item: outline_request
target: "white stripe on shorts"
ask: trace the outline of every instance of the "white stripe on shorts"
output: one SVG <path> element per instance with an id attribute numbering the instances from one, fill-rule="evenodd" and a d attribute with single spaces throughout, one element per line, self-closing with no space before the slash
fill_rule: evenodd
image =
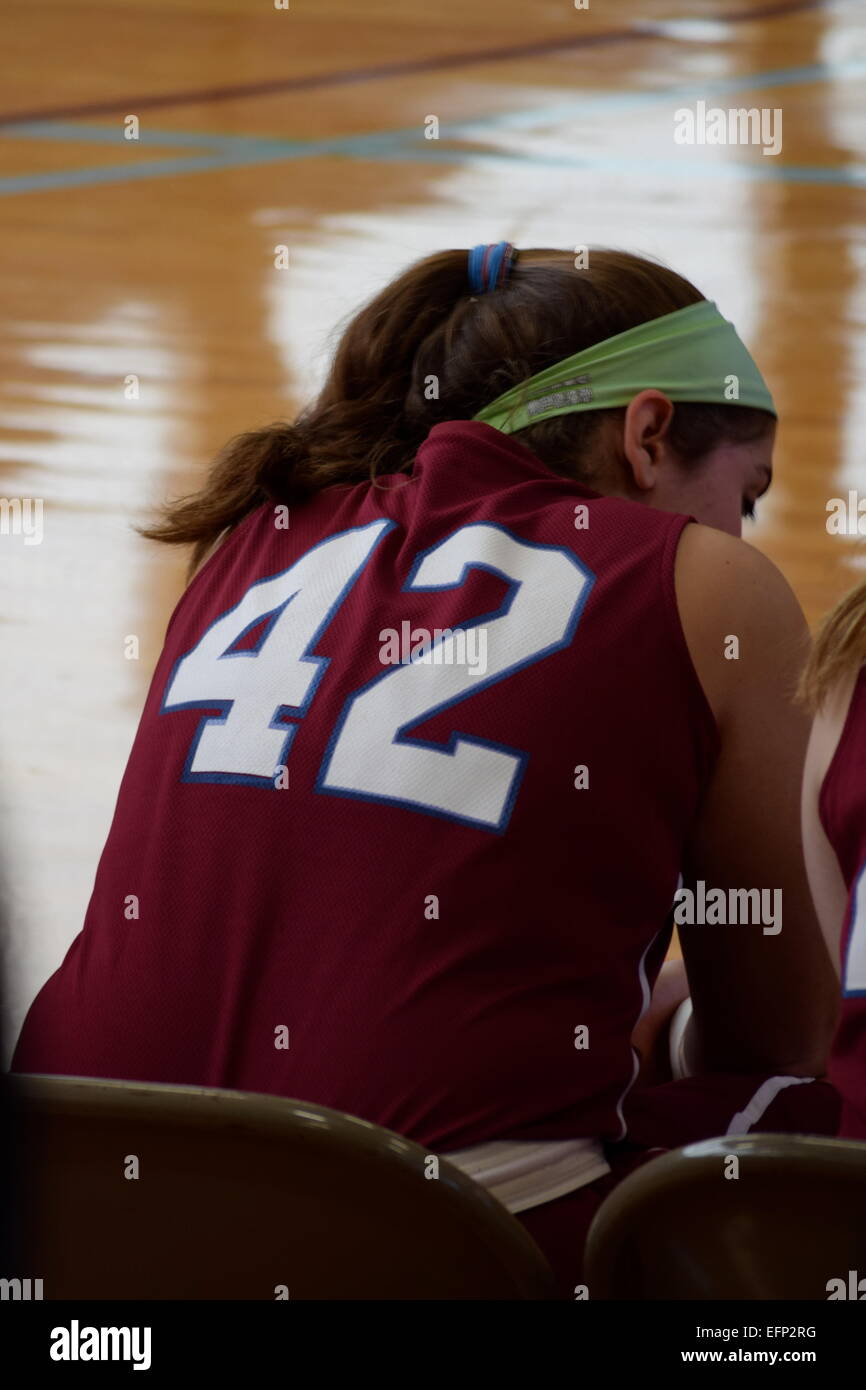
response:
<path id="1" fill-rule="evenodd" d="M 745 1133 L 762 1118 L 766 1111 L 779 1093 L 788 1086 L 813 1083 L 816 1078 L 810 1077 L 774 1076 L 763 1082 L 745 1108 L 733 1116 L 726 1130 L 726 1135 L 736 1135 Z"/>

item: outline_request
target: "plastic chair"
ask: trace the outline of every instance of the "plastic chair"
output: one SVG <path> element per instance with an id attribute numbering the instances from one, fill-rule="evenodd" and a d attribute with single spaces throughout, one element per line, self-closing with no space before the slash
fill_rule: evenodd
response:
<path id="1" fill-rule="evenodd" d="M 230 1091 L 60 1077 L 14 1075 L 8 1081 L 17 1148 L 22 1160 L 18 1178 L 28 1200 L 23 1212 L 18 1277 L 42 1278 L 45 1299 L 520 1299 L 542 1299 L 553 1296 L 553 1277 L 542 1254 L 518 1221 L 481 1187 L 440 1157 L 437 1178 L 427 1178 L 431 1156 L 415 1144 L 373 1124 L 307 1102 Z"/>
<path id="2" fill-rule="evenodd" d="M 850 1281 L 851 1270 L 866 1279 L 866 1144 L 797 1136 L 769 1134 L 715 1139 L 681 1148 L 652 1160 L 625 1179 L 602 1204 L 589 1231 L 586 1252 L 586 1279 L 590 1298 L 624 1300 L 793 1299 L 828 1300 L 832 1280 Z"/>

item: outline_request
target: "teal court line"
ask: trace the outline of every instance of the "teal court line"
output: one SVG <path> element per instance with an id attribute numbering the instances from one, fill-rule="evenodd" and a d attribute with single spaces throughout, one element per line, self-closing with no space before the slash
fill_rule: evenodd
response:
<path id="1" fill-rule="evenodd" d="M 440 147 L 440 142 L 424 140 L 417 126 L 403 129 L 306 141 L 267 136 L 236 136 L 194 132 L 162 131 L 146 127 L 136 147 L 200 149 L 207 152 L 97 167 L 0 177 L 0 196 L 133 181 L 333 155 L 351 159 L 388 162 L 406 160 L 458 164 L 467 160 L 528 163 L 541 167 L 606 169 L 637 174 L 644 171 L 718 177 L 862 186 L 866 178 L 863 167 L 787 166 L 763 155 L 759 165 L 731 161 L 716 165 L 693 159 L 649 161 L 641 157 L 622 160 L 607 154 L 597 156 L 584 148 L 575 156 Z M 790 86 L 859 76 L 866 72 L 866 57 L 833 64 L 817 64 L 715 80 L 695 85 L 628 93 L 602 93 L 518 111 L 495 113 L 440 126 L 440 139 L 463 139 L 478 132 L 546 127 L 576 116 L 616 113 L 646 106 L 704 99 L 740 91 Z M 10 138 L 54 140 L 73 143 L 122 144 L 122 121 L 109 126 L 47 121 L 8 127 Z"/>
<path id="2" fill-rule="evenodd" d="M 571 99 L 547 106 L 470 118 L 451 127 L 453 131 L 478 130 L 488 126 L 503 129 L 517 129 L 556 123 L 571 116 L 602 114 L 682 101 L 692 101 L 757 89 L 770 89 L 866 75 L 866 56 L 837 63 L 823 63 L 712 80 L 702 83 L 698 89 L 694 84 L 624 93 L 612 92 L 596 93 L 589 97 Z"/>
<path id="3" fill-rule="evenodd" d="M 694 158 L 672 159 L 654 159 L 641 156 L 620 158 L 604 153 L 584 153 L 574 156 L 538 153 L 482 150 L 472 152 L 472 161 L 496 163 L 521 163 L 530 168 L 554 168 L 628 174 L 638 177 L 642 174 L 701 178 L 724 181 L 737 180 L 757 182 L 772 181 L 787 183 L 825 184 L 839 186 L 866 187 L 866 165 L 834 167 L 780 165 L 777 157 L 761 157 L 762 164 L 730 160 L 712 163 Z M 459 161 L 453 152 L 436 150 L 427 152 L 426 161 L 453 164 Z M 406 150 L 389 154 L 382 152 L 376 157 L 378 162 L 398 162 L 407 158 Z"/>

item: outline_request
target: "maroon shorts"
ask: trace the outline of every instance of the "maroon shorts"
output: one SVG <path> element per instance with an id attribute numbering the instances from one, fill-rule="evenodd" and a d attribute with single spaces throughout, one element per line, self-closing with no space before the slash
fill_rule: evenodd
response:
<path id="1" fill-rule="evenodd" d="M 612 1170 L 604 1178 L 553 1201 L 517 1215 L 546 1256 L 556 1275 L 560 1298 L 574 1300 L 576 1286 L 583 1284 L 583 1249 L 590 1224 L 605 1197 L 630 1172 L 663 1151 L 725 1134 L 734 1116 L 745 1109 L 767 1076 L 713 1075 L 681 1080 L 633 1091 L 624 1108 L 629 1134 L 628 1142 L 607 1146 L 606 1153 Z M 833 1087 L 823 1080 L 784 1087 L 749 1129 L 757 1133 L 792 1133 L 831 1136 L 837 1134 L 841 1100 Z"/>

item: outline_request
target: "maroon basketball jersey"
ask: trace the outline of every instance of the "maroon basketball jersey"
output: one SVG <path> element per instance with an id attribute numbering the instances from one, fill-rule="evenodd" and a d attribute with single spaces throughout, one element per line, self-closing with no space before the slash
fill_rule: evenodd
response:
<path id="1" fill-rule="evenodd" d="M 442 1150 L 503 1138 L 621 1137 L 621 1102 L 637 1071 L 629 1038 L 666 950 L 682 852 L 717 751 L 716 725 L 693 668 L 678 617 L 673 579 L 676 547 L 688 518 L 587 491 L 551 471 L 524 446 L 477 422 L 455 422 L 435 426 L 408 474 L 324 491 L 290 512 L 262 505 L 232 532 L 185 591 L 171 619 L 125 775 L 83 929 L 29 1010 L 13 1069 L 225 1087 L 300 1098 L 350 1112 Z"/>
<path id="2" fill-rule="evenodd" d="M 828 1074 L 843 1097 L 840 1135 L 866 1140 L 866 669 L 862 670 L 853 691 L 844 727 L 820 791 L 819 816 L 838 860 L 849 894 L 841 945 L 841 971 L 842 1005 L 838 1029 L 833 1043 Z"/>

